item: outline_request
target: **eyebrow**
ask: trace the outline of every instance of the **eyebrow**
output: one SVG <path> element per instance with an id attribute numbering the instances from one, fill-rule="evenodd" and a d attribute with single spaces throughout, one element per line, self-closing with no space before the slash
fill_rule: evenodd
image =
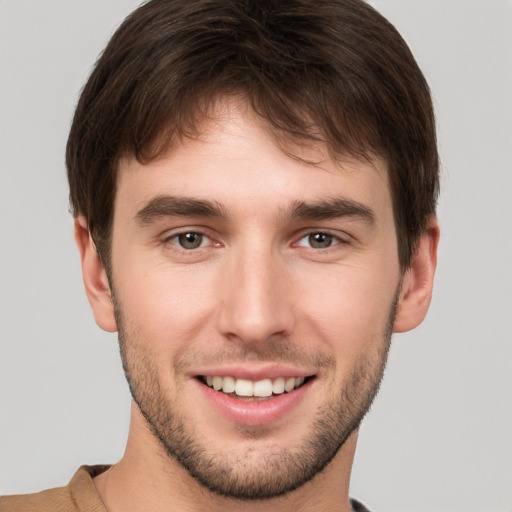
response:
<path id="1" fill-rule="evenodd" d="M 142 227 L 162 218 L 176 216 L 192 216 L 210 218 L 228 218 L 227 212 L 221 204 L 205 200 L 185 197 L 166 195 L 161 195 L 153 198 L 146 203 L 142 209 L 137 212 L 135 219 Z M 371 225 L 375 224 L 375 216 L 371 208 L 359 202 L 342 198 L 335 197 L 314 202 L 294 201 L 285 213 L 285 217 L 292 219 L 309 220 L 325 220 L 346 217 L 358 218 Z"/>
<path id="2" fill-rule="evenodd" d="M 356 201 L 346 199 L 344 198 L 334 197 L 310 203 L 301 201 L 295 201 L 290 208 L 288 215 L 290 218 L 294 218 L 308 220 L 326 220 L 344 217 L 352 217 L 357 218 L 370 225 L 375 224 L 375 215 L 372 209 L 365 205 Z"/>
<path id="3" fill-rule="evenodd" d="M 188 216 L 225 218 L 227 216 L 223 207 L 219 204 L 204 200 L 166 195 L 163 195 L 155 197 L 148 201 L 142 209 L 137 212 L 135 218 L 138 223 L 143 226 L 162 218 L 176 216 Z"/>

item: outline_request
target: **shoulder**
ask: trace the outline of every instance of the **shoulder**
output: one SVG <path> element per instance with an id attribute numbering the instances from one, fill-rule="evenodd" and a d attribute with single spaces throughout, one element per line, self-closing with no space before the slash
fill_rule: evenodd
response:
<path id="1" fill-rule="evenodd" d="M 48 512 L 53 511 L 57 512 L 64 511 L 74 512 L 79 510 L 74 504 L 68 487 L 60 487 L 32 494 L 4 496 L 0 498 L 0 512 Z"/>
<path id="2" fill-rule="evenodd" d="M 50 489 L 31 494 L 4 496 L 0 497 L 0 512 L 107 512 L 93 484 L 92 478 L 106 469 L 106 466 L 82 466 L 75 474 L 70 482 L 67 486 Z"/>
<path id="3" fill-rule="evenodd" d="M 352 499 L 351 498 L 351 503 L 353 511 L 356 512 L 370 512 L 363 504 L 356 500 Z"/>

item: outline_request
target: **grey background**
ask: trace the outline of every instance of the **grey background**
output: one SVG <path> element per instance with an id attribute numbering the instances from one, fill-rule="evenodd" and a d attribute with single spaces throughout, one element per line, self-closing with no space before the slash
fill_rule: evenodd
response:
<path id="1" fill-rule="evenodd" d="M 504 0 L 382 0 L 372 3 L 397 26 L 411 46 L 430 83 L 437 108 L 440 148 L 443 164 L 443 191 L 439 209 L 442 233 L 434 300 L 427 321 L 416 331 L 395 337 L 387 374 L 379 398 L 362 428 L 352 481 L 352 493 L 377 512 L 477 512 L 512 511 L 512 49 L 512 2 Z M 67 212 L 67 192 L 63 156 L 68 127 L 77 96 L 96 57 L 119 22 L 139 3 L 135 0 L 0 0 L 0 493 L 28 492 L 66 483 L 80 464 L 111 463 L 121 457 L 127 435 L 129 395 L 118 359 L 116 337 L 100 331 L 94 323 L 82 287 L 78 256 L 72 238 L 72 221 Z"/>

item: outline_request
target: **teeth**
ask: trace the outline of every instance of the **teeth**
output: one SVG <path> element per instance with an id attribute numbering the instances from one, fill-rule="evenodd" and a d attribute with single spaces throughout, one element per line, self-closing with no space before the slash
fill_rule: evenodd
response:
<path id="1" fill-rule="evenodd" d="M 242 379 L 237 379 L 235 383 L 235 393 L 240 396 L 254 396 L 254 386 L 253 382 L 248 380 Z"/>
<path id="2" fill-rule="evenodd" d="M 289 392 L 294 389 L 295 385 L 295 378 L 291 377 L 293 378 L 290 378 L 286 379 L 285 384 L 285 391 L 288 392 Z"/>
<path id="3" fill-rule="evenodd" d="M 285 389 L 285 379 L 281 377 L 274 380 L 272 388 L 274 394 L 280 394 L 284 393 Z"/>
<path id="4" fill-rule="evenodd" d="M 218 390 L 222 389 L 223 380 L 222 377 L 216 376 L 214 377 L 213 378 L 213 388 L 218 391 Z"/>
<path id="5" fill-rule="evenodd" d="M 253 395 L 259 397 L 267 397 L 272 395 L 273 390 L 272 381 L 269 379 L 263 379 L 265 380 L 258 381 L 254 383 L 254 391 Z"/>
<path id="6" fill-rule="evenodd" d="M 203 379 L 210 388 L 229 394 L 234 393 L 241 397 L 269 397 L 273 394 L 281 394 L 285 392 L 289 392 L 301 386 L 305 382 L 305 377 L 294 377 L 286 378 L 280 377 L 272 380 L 268 378 L 258 381 L 253 381 L 245 379 L 235 379 L 229 376 L 224 377 L 216 376 L 206 376 Z"/>
<path id="7" fill-rule="evenodd" d="M 224 377 L 223 379 L 222 386 L 222 390 L 226 393 L 231 393 L 235 392 L 236 387 L 235 384 L 235 379 L 231 377 Z"/>

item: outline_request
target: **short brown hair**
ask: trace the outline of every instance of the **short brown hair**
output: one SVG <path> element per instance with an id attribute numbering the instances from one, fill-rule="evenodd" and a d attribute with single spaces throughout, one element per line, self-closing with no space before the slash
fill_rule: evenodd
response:
<path id="1" fill-rule="evenodd" d="M 385 160 L 388 169 L 398 241 L 399 260 L 402 270 L 408 267 L 417 240 L 435 211 L 439 185 L 439 167 L 433 109 L 428 86 L 407 45 L 393 26 L 362 0 L 151 0 L 134 11 L 119 27 L 96 64 L 78 102 L 68 141 L 66 154 L 71 204 L 74 215 L 84 215 L 98 250 L 108 270 L 110 259 L 110 242 L 118 164 L 121 157 L 132 156 L 144 164 L 161 155 L 180 137 L 193 136 L 197 124 L 217 96 L 227 94 L 242 94 L 257 113 L 267 120 L 271 129 L 296 139 L 325 141 L 332 155 L 347 155 L 365 159 L 377 154 Z"/>

